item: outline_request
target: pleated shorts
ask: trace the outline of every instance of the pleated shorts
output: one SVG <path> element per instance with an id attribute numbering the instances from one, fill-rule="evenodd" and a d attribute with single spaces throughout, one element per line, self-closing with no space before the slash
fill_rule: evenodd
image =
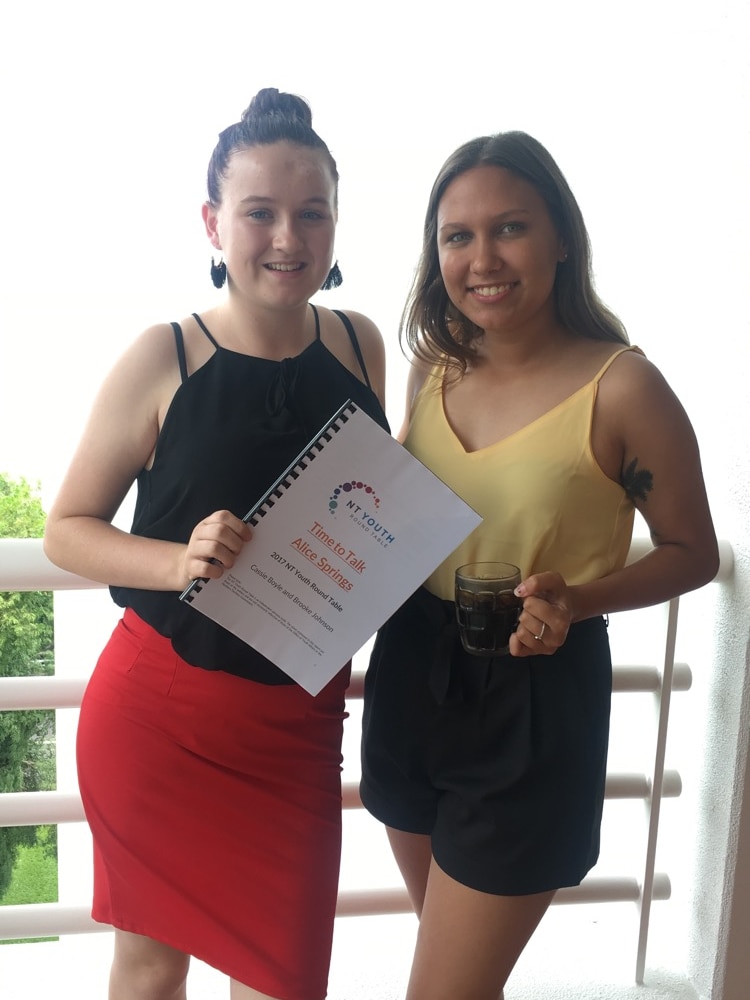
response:
<path id="1" fill-rule="evenodd" d="M 605 782 L 611 694 L 611 660 L 605 622 L 600 617 L 572 625 L 566 643 L 553 656 L 481 658 L 463 652 L 457 632 L 454 606 L 421 589 L 379 630 L 366 677 L 363 722 L 361 797 L 366 808 L 383 823 L 398 830 L 431 836 L 434 860 L 450 877 L 476 890 L 499 895 L 523 895 L 577 885 L 597 861 Z"/>
<path id="2" fill-rule="evenodd" d="M 272 686 L 189 665 L 176 654 L 169 642 L 127 609 L 99 660 L 82 701 L 77 743 L 79 784 L 94 843 L 94 919 L 147 936 L 198 958 L 256 990 L 284 1000 L 322 1000 L 326 993 L 337 891 L 341 837 L 341 745 L 348 666 L 314 698 L 296 684 Z"/>

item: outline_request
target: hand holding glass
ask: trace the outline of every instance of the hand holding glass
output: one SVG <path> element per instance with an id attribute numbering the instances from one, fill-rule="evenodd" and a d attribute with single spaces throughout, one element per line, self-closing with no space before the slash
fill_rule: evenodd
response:
<path id="1" fill-rule="evenodd" d="M 470 654 L 487 657 L 508 654 L 510 637 L 516 628 L 523 601 L 514 594 L 514 590 L 521 581 L 520 569 L 514 565 L 502 562 L 478 562 L 458 567 L 455 576 L 455 592 L 456 610 L 462 647 Z"/>

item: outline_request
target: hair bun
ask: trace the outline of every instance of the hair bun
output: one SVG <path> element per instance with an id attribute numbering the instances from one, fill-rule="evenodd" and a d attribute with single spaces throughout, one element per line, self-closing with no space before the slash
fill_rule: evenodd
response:
<path id="1" fill-rule="evenodd" d="M 299 122 L 309 128 L 312 128 L 312 113 L 310 107 L 304 99 L 296 95 L 281 92 L 276 88 L 264 88 L 255 95 L 250 104 L 241 115 L 242 122 L 252 123 L 264 118 L 279 118 L 291 122 Z"/>
<path id="2" fill-rule="evenodd" d="M 235 152 L 281 142 L 285 142 L 320 151 L 328 163 L 334 182 L 338 184 L 338 173 L 334 159 L 325 143 L 312 128 L 312 111 L 306 100 L 299 96 L 282 92 L 275 88 L 264 88 L 257 93 L 243 113 L 240 120 L 227 127 L 219 135 L 219 139 L 210 159 L 207 177 L 208 202 L 213 206 L 221 204 L 223 183 L 227 173 L 229 162 Z"/>

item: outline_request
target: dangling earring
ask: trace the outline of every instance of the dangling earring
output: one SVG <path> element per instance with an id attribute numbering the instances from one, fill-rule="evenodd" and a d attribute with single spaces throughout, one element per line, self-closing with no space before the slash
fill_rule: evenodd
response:
<path id="1" fill-rule="evenodd" d="M 336 261 L 330 270 L 320 290 L 330 290 L 339 287 L 343 281 L 343 277 L 337 261 Z"/>
<path id="2" fill-rule="evenodd" d="M 211 259 L 211 264 L 210 273 L 213 284 L 218 289 L 222 288 L 226 280 L 227 272 L 226 264 L 223 259 L 217 265 L 215 262 L 213 256 Z"/>

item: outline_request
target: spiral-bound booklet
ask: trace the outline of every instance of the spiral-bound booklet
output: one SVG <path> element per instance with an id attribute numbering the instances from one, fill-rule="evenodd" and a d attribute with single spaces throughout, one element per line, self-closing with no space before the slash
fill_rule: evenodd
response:
<path id="1" fill-rule="evenodd" d="M 261 652 L 309 692 L 315 696 L 400 605 L 481 522 L 479 515 L 350 400 L 340 408 L 244 518 L 253 528 L 253 537 L 243 548 L 233 567 L 217 580 L 195 580 L 180 597 Z"/>

